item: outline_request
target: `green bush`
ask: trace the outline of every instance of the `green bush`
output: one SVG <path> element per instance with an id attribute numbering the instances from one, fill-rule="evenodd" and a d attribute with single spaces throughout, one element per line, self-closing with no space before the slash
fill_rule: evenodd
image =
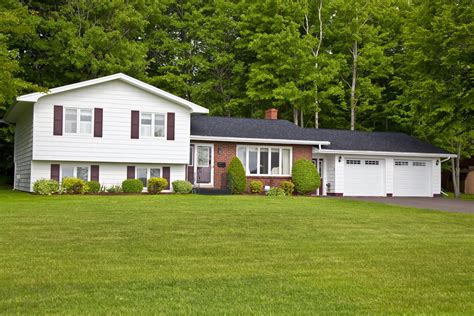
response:
<path id="1" fill-rule="evenodd" d="M 162 178 L 152 177 L 154 178 L 150 178 L 147 183 L 147 189 L 148 193 L 153 194 L 157 194 L 159 193 L 168 186 L 168 182 L 166 179 Z"/>
<path id="2" fill-rule="evenodd" d="M 278 187 L 273 187 L 269 189 L 269 191 L 265 194 L 268 196 L 275 196 L 282 197 L 286 196 L 285 193 L 285 192 L 282 188 Z"/>
<path id="3" fill-rule="evenodd" d="M 282 181 L 280 184 L 280 188 L 284 189 L 285 195 L 289 196 L 293 195 L 294 190 L 295 186 L 295 184 L 293 182 L 289 181 Z"/>
<path id="4" fill-rule="evenodd" d="M 85 181 L 81 179 L 77 178 L 71 178 L 73 177 L 69 178 L 63 178 L 61 185 L 61 190 L 63 193 L 70 194 L 82 194 L 84 193 L 85 185 Z"/>
<path id="5" fill-rule="evenodd" d="M 258 194 L 262 192 L 263 188 L 263 182 L 258 180 L 252 180 L 249 185 L 250 191 L 251 193 Z"/>
<path id="6" fill-rule="evenodd" d="M 228 188 L 232 194 L 240 194 L 244 192 L 246 188 L 246 179 L 245 170 L 239 158 L 235 156 L 231 161 L 228 167 L 227 173 L 228 177 L 228 181 L 227 182 Z"/>
<path id="7" fill-rule="evenodd" d="M 122 182 L 122 188 L 123 192 L 128 193 L 141 193 L 143 190 L 143 183 L 138 179 L 127 179 Z"/>
<path id="8" fill-rule="evenodd" d="M 34 193 L 41 195 L 51 195 L 59 192 L 59 182 L 55 180 L 44 179 L 40 179 L 40 180 L 35 181 L 33 185 L 33 189 Z"/>
<path id="9" fill-rule="evenodd" d="M 87 193 L 91 193 L 96 194 L 100 192 L 101 188 L 101 186 L 99 182 L 95 181 L 89 181 L 85 183 L 84 191 Z"/>
<path id="10" fill-rule="evenodd" d="M 193 188 L 191 183 L 189 181 L 181 180 L 177 180 L 172 182 L 173 191 L 176 193 L 182 194 L 186 194 L 191 193 Z"/>
<path id="11" fill-rule="evenodd" d="M 112 193 L 119 193 L 123 192 L 122 187 L 119 185 L 113 185 L 105 189 L 107 191 L 105 192 Z"/>
<path id="12" fill-rule="evenodd" d="M 320 176 L 317 171 L 317 170 L 312 161 L 305 159 L 300 159 L 295 162 L 292 169 L 292 180 L 295 185 L 295 188 L 298 193 L 303 195 L 316 190 L 320 184 Z"/>

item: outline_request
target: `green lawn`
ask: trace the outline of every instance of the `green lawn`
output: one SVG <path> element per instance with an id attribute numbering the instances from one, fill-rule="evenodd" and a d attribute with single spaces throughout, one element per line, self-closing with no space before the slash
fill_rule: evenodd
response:
<path id="1" fill-rule="evenodd" d="M 125 313 L 261 314 L 328 313 L 427 313 L 474 314 L 474 219 L 472 215 L 420 210 L 356 201 L 316 198 L 274 198 L 247 196 L 181 196 L 171 195 L 149 196 L 62 196 L 44 197 L 1 190 L 0 195 L 0 313 L 66 313 L 70 314 Z"/>

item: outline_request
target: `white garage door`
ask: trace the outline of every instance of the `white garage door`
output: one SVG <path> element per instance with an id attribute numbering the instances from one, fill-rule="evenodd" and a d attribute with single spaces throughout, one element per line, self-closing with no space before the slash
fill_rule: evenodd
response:
<path id="1" fill-rule="evenodd" d="M 395 160 L 394 173 L 394 196 L 432 196 L 431 177 L 431 162 L 428 161 Z"/>
<path id="2" fill-rule="evenodd" d="M 370 159 L 346 159 L 344 169 L 344 196 L 385 196 L 385 183 L 384 160 Z"/>

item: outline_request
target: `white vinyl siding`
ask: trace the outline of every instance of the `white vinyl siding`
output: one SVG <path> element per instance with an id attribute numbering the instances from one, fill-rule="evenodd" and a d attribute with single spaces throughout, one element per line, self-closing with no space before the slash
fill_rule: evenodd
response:
<path id="1" fill-rule="evenodd" d="M 14 148 L 14 163 L 15 167 L 14 188 L 21 191 L 31 191 L 31 161 L 33 153 L 33 111 L 32 106 L 26 106 L 21 118 L 17 121 L 15 129 Z"/>
<path id="2" fill-rule="evenodd" d="M 99 165 L 99 180 L 100 184 L 109 187 L 113 185 L 121 185 L 123 181 L 127 179 L 127 166 L 134 165 L 136 169 L 141 168 L 146 169 L 148 173 L 147 178 L 151 176 L 151 169 L 157 169 L 161 170 L 164 166 L 170 167 L 170 183 L 176 180 L 185 180 L 185 165 L 173 165 L 151 164 L 141 164 L 119 163 L 112 163 L 90 162 L 89 169 L 90 174 L 90 165 Z M 65 166 L 73 167 L 76 166 L 82 166 L 86 164 L 83 162 L 74 162 L 52 161 L 33 161 L 32 166 L 32 182 L 42 178 L 49 179 L 50 177 L 50 168 L 51 164 L 60 164 L 61 169 Z"/>
<path id="3" fill-rule="evenodd" d="M 184 164 L 188 162 L 188 153 L 190 142 L 190 110 L 182 106 L 132 86 L 119 80 L 105 83 L 40 98 L 34 107 L 35 122 L 33 160 L 83 161 L 110 162 L 149 163 L 178 164 Z M 53 105 L 63 105 L 64 109 L 78 107 L 91 110 L 98 108 L 103 108 L 103 137 L 93 137 L 92 134 L 82 136 L 65 133 L 61 136 L 53 136 Z M 169 141 L 164 137 L 151 137 L 136 139 L 131 139 L 131 110 L 137 110 L 144 113 L 175 113 L 175 140 Z"/>

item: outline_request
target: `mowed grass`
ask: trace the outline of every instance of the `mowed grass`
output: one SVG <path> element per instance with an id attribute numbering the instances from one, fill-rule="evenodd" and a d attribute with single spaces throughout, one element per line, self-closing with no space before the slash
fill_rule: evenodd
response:
<path id="1" fill-rule="evenodd" d="M 364 202 L 323 198 L 272 198 L 256 196 L 183 196 L 171 195 L 149 196 L 59 196 L 45 197 L 3 190 L 0 194 L 0 313 L 49 314 L 162 313 L 183 314 L 302 314 L 325 313 L 427 313 L 474 314 L 474 219 L 473 215 L 419 210 Z"/>

